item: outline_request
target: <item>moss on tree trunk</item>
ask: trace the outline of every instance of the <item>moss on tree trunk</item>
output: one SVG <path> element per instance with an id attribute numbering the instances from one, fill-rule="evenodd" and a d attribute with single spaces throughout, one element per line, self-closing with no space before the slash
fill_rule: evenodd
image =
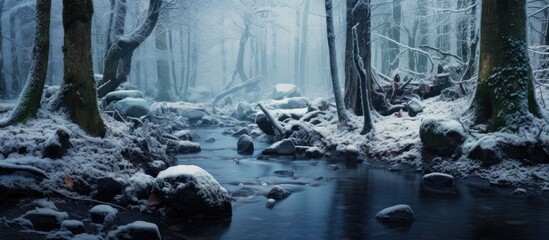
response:
<path id="1" fill-rule="evenodd" d="M 93 5 L 91 0 L 63 0 L 63 9 L 64 45 L 63 49 L 64 55 L 64 79 L 59 96 L 59 106 L 65 108 L 69 114 L 72 121 L 79 125 L 86 133 L 92 136 L 105 136 L 106 129 L 98 110 L 96 89 L 93 77 L 91 47 L 91 26 L 93 11 Z"/>
<path id="2" fill-rule="evenodd" d="M 533 84 L 533 76 L 527 53 L 526 30 L 526 0 L 482 0 L 482 7 L 479 78 L 476 93 L 471 106 L 476 123 L 487 123 L 493 132 L 505 128 L 512 130 L 527 122 L 531 121 L 533 117 L 540 117 L 539 107 L 535 98 Z"/>
<path id="3" fill-rule="evenodd" d="M 49 38 L 51 7 L 51 0 L 38 0 L 36 6 L 37 18 L 34 42 L 32 52 L 32 56 L 29 73 L 28 74 L 26 84 L 22 92 L 16 105 L 7 119 L 0 120 L 0 127 L 25 121 L 35 116 L 40 105 L 41 99 L 46 78 L 49 53 L 49 47 L 50 43 Z"/>

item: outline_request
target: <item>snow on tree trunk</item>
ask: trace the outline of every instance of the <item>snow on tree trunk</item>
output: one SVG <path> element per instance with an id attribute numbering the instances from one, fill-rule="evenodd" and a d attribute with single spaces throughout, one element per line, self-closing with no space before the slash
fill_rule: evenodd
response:
<path id="1" fill-rule="evenodd" d="M 8 94 L 7 87 L 5 80 L 4 65 L 4 54 L 0 54 L 0 99 L 6 99 L 8 98 Z M 2 19 L 3 7 L 5 3 L 5 0 L 0 0 L 0 19 Z M 2 47 L 3 37 L 0 37 L 0 53 L 2 53 Z M 0 24 L 0 33 L 3 33 L 2 28 L 2 24 Z"/>
<path id="2" fill-rule="evenodd" d="M 492 131 L 500 130 L 506 128 L 510 130 L 516 130 L 520 125 L 531 121 L 534 116 L 540 117 L 541 113 L 534 94 L 533 81 L 533 75 L 527 52 L 526 31 L 526 0 L 483 0 L 482 5 L 479 79 L 477 83 L 477 90 L 471 106 L 476 123 L 488 123 Z"/>
<path id="3" fill-rule="evenodd" d="M 166 57 L 167 53 L 167 32 L 165 27 L 161 25 L 157 26 L 155 36 L 156 34 L 156 49 L 160 51 L 160 53 L 156 62 L 157 71 L 158 89 L 158 93 L 155 100 L 160 101 L 173 101 L 173 98 L 171 92 L 169 70 L 169 65 L 168 61 Z"/>
<path id="4" fill-rule="evenodd" d="M 352 30 L 353 26 L 357 23 L 356 16 L 352 13 L 356 12 L 354 10 L 357 0 L 346 0 L 346 22 L 346 35 L 345 58 L 345 83 L 344 98 L 345 108 L 353 110 L 355 114 L 360 115 L 362 114 L 361 101 L 359 90 L 359 82 L 357 79 L 357 73 L 354 62 L 354 58 L 352 49 L 353 41 L 352 34 Z M 364 25 L 363 23 L 361 27 Z"/>
<path id="5" fill-rule="evenodd" d="M 116 77 L 124 74 L 118 74 L 119 65 L 121 61 L 125 56 L 133 54 L 133 52 L 152 32 L 158 20 L 160 7 L 161 7 L 162 0 L 150 0 L 147 18 L 140 26 L 131 32 L 116 39 L 107 52 L 104 67 L 103 78 L 99 84 L 98 90 L 98 96 L 103 97 L 108 93 L 115 90 L 127 78 L 120 79 Z"/>
<path id="6" fill-rule="evenodd" d="M 344 104 L 339 82 L 337 66 L 337 58 L 336 54 L 335 35 L 333 23 L 332 8 L 332 0 L 325 0 L 326 17 L 327 29 L 327 36 L 329 52 L 330 60 L 330 66 L 332 81 L 333 88 L 338 115 L 339 123 L 345 123 L 347 119 L 347 115 Z"/>
<path id="7" fill-rule="evenodd" d="M 92 136 L 105 136 L 106 129 L 98 109 L 95 82 L 93 77 L 91 47 L 91 27 L 93 11 L 93 5 L 92 0 L 63 0 L 63 15 L 64 39 L 64 79 L 58 97 L 58 102 L 54 104 L 58 107 L 64 108 L 69 113 L 71 120 L 81 127 L 86 133 Z"/>
<path id="8" fill-rule="evenodd" d="M 51 0 L 37 0 L 36 9 L 37 16 L 34 43 L 32 51 L 32 56 L 30 68 L 27 78 L 26 84 L 15 107 L 7 119 L 0 120 L 0 127 L 25 121 L 30 118 L 34 117 L 40 105 L 43 89 L 46 79 L 50 42 L 50 26 L 51 4 Z"/>
<path id="9" fill-rule="evenodd" d="M 363 128 L 360 134 L 367 134 L 372 130 L 373 126 L 370 112 L 369 93 L 370 92 L 367 86 L 367 82 L 370 81 L 371 73 L 371 56 L 370 39 L 371 38 L 367 37 L 367 41 L 363 42 L 368 47 L 366 55 L 366 64 L 365 64 L 361 55 L 358 36 L 357 31 L 357 26 L 352 28 L 353 49 L 353 53 L 355 61 L 355 65 L 358 73 L 358 79 L 360 83 L 361 100 L 362 110 L 364 119 L 363 124 Z M 365 15 L 370 15 L 370 11 L 366 11 Z M 365 29 L 371 29 L 368 25 Z M 370 21 L 366 22 L 369 26 Z M 369 35 L 369 32 L 366 34 Z"/>

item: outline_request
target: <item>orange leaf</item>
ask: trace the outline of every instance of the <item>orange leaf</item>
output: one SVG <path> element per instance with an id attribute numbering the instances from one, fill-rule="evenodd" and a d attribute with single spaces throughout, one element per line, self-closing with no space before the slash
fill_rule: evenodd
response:
<path id="1" fill-rule="evenodd" d="M 64 175 L 64 181 L 67 186 L 67 187 L 69 190 L 73 190 L 74 183 L 70 176 L 66 175 L 65 177 Z"/>

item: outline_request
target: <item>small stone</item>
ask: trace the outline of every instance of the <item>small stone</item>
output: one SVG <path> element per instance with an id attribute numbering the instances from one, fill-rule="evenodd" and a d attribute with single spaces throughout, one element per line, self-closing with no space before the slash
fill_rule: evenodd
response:
<path id="1" fill-rule="evenodd" d="M 63 156 L 70 145 L 69 141 L 70 139 L 70 134 L 67 129 L 63 128 L 58 128 L 56 132 L 49 137 L 46 141 L 43 153 L 43 158 L 59 159 Z"/>
<path id="2" fill-rule="evenodd" d="M 275 143 L 268 148 L 263 151 L 263 154 L 268 155 L 292 155 L 296 153 L 296 149 L 294 144 L 292 140 L 290 139 L 285 139 L 283 140 Z"/>
<path id="3" fill-rule="evenodd" d="M 513 197 L 521 198 L 528 197 L 528 193 L 526 189 L 521 188 L 517 188 L 513 193 Z"/>
<path id="4" fill-rule="evenodd" d="M 452 175 L 441 173 L 429 173 L 431 174 L 427 174 L 422 177 L 422 184 L 429 187 L 451 187 L 453 184 L 454 177 Z"/>
<path id="5" fill-rule="evenodd" d="M 238 137 L 244 135 L 248 135 L 250 134 L 248 129 L 246 128 L 242 128 L 240 129 L 234 133 L 232 135 L 236 137 Z"/>
<path id="6" fill-rule="evenodd" d="M 274 171 L 274 173 L 281 176 L 292 177 L 294 176 L 294 172 L 291 170 L 276 170 L 278 171 Z"/>
<path id="7" fill-rule="evenodd" d="M 405 224 L 408 223 L 412 223 L 415 219 L 414 214 L 410 206 L 402 204 L 398 205 L 386 208 L 377 213 L 375 217 L 380 221 L 386 223 L 401 223 Z"/>
<path id="8" fill-rule="evenodd" d="M 244 133 L 238 140 L 237 147 L 237 151 L 239 154 L 248 155 L 252 155 L 254 151 L 254 146 L 253 141 L 251 137 L 245 134 Z"/>
<path id="9" fill-rule="evenodd" d="M 115 223 L 118 217 L 118 210 L 108 205 L 97 205 L 95 206 L 89 210 L 90 216 L 92 222 L 97 224 L 101 224 L 109 226 Z"/>
<path id="10" fill-rule="evenodd" d="M 205 140 L 205 143 L 213 143 L 217 140 L 214 138 L 209 138 Z"/>
<path id="11" fill-rule="evenodd" d="M 267 194 L 266 196 L 269 198 L 276 200 L 282 200 L 288 197 L 291 193 L 287 190 L 283 188 L 278 186 L 274 186 Z"/>
<path id="12" fill-rule="evenodd" d="M 267 200 L 266 205 L 267 208 L 271 209 L 275 206 L 276 202 L 276 200 L 271 198 Z"/>
<path id="13" fill-rule="evenodd" d="M 323 153 L 320 148 L 315 147 L 311 147 L 305 151 L 305 156 L 308 158 L 314 159 L 318 159 L 322 157 Z"/>
<path id="14" fill-rule="evenodd" d="M 65 212 L 59 212 L 49 208 L 39 208 L 29 211 L 22 216 L 31 222 L 35 230 L 48 232 L 60 228 L 62 222 L 68 218 L 68 214 Z"/>
<path id="15" fill-rule="evenodd" d="M 109 240 L 129 239 L 134 240 L 160 240 L 161 238 L 160 232 L 157 225 L 153 223 L 141 221 L 138 221 L 119 227 L 115 230 L 109 233 L 106 239 Z"/>
<path id="16" fill-rule="evenodd" d="M 328 167 L 329 169 L 334 170 L 339 170 L 339 166 L 338 166 L 335 164 L 329 164 Z"/>
<path id="17" fill-rule="evenodd" d="M 76 220 L 65 220 L 61 222 L 61 230 L 69 231 L 73 234 L 77 235 L 85 232 L 84 223 L 80 221 Z"/>

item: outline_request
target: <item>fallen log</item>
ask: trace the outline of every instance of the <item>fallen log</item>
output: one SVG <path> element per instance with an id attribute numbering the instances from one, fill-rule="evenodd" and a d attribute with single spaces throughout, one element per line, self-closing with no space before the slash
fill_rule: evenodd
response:
<path id="1" fill-rule="evenodd" d="M 235 93 L 244 88 L 258 83 L 261 81 L 262 77 L 260 77 L 256 78 L 250 79 L 235 86 L 218 94 L 217 96 L 213 98 L 212 103 L 213 106 L 215 106 L 220 100 L 229 95 Z"/>

